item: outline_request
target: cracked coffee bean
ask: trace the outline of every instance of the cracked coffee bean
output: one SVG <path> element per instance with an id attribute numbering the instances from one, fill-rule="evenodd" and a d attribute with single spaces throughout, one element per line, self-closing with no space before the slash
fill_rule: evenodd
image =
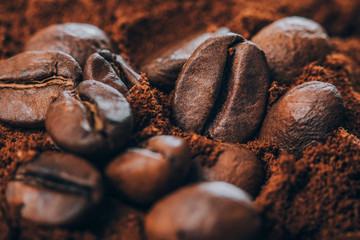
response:
<path id="1" fill-rule="evenodd" d="M 310 144 L 325 140 L 331 134 L 333 130 L 337 129 L 342 121 L 345 111 L 345 106 L 342 97 L 334 85 L 327 83 L 314 81 L 301 84 L 289 91 L 276 102 L 267 114 L 260 132 L 260 139 L 271 141 L 277 144 L 281 149 L 293 154 L 298 154 Z"/>
<path id="2" fill-rule="evenodd" d="M 145 222 L 145 228 L 148 240 L 156 240 L 160 239 L 173 240 L 185 239 L 188 240 L 236 240 L 240 239 L 245 240 L 254 240 L 259 239 L 258 236 L 261 226 L 261 220 L 254 207 L 249 197 L 245 192 L 231 184 L 220 182 L 210 182 L 206 183 L 201 183 L 188 186 L 174 192 L 157 202 L 152 208 L 146 217 Z"/>
<path id="3" fill-rule="evenodd" d="M 103 49 L 112 49 L 110 40 L 106 34 L 100 29 L 94 25 L 79 23 L 67 23 L 63 24 L 59 24 L 53 25 L 41 30 L 31 37 L 25 46 L 25 50 L 46 50 L 61 51 L 73 56 L 77 60 L 81 67 L 85 65 L 87 58 L 93 53 Z"/>
<path id="4" fill-rule="evenodd" d="M 300 75 L 305 65 L 314 61 L 322 59 L 328 53 L 330 49 L 328 36 L 325 30 L 317 23 L 307 18 L 292 16 L 294 17 L 288 17 L 278 20 L 259 31 L 252 39 L 265 53 L 269 66 L 272 78 L 282 84 L 291 84 L 295 76 Z"/>
<path id="5" fill-rule="evenodd" d="M 235 34 L 228 34 L 224 36 L 211 38 L 198 47 L 183 67 L 176 84 L 173 107 L 174 116 L 178 125 L 185 131 L 199 133 L 216 140 L 228 142 L 243 142 L 253 135 L 261 123 L 265 109 L 267 97 L 267 91 L 269 87 L 269 75 L 267 63 L 263 52 L 253 43 L 245 40 L 241 35 Z"/>
<path id="6" fill-rule="evenodd" d="M 110 155 L 119 151 L 126 145 L 132 132 L 133 122 L 132 112 L 129 104 L 124 96 L 115 89 L 98 81 L 89 80 L 81 83 L 75 90 L 62 93 L 59 98 L 50 105 L 46 120 L 46 128 L 53 139 L 60 147 L 71 152 L 90 157 Z"/>
<path id="7" fill-rule="evenodd" d="M 175 82 L 183 66 L 188 59 L 194 51 L 200 44 L 206 40 L 211 37 L 224 35 L 229 32 L 229 28 L 222 27 L 215 32 L 205 33 L 187 38 L 179 43 L 177 43 L 173 46 L 168 47 L 161 51 L 156 53 L 141 67 L 141 71 L 146 73 L 150 83 L 153 85 L 165 90 L 171 90 L 175 87 Z"/>
<path id="8" fill-rule="evenodd" d="M 84 68 L 83 77 L 84 80 L 96 80 L 111 86 L 116 89 L 120 92 L 125 96 L 129 96 L 129 89 L 135 85 L 140 85 L 139 81 L 140 75 L 133 70 L 125 61 L 120 55 L 114 54 L 106 50 L 102 50 L 100 52 L 92 54 L 88 59 Z"/>
<path id="9" fill-rule="evenodd" d="M 142 148 L 133 148 L 126 151 L 114 159 L 106 168 L 106 174 L 116 188 L 129 199 L 137 203 L 144 204 L 151 203 L 171 190 L 179 185 L 184 178 L 188 171 L 191 163 L 191 158 L 189 146 L 185 140 L 181 138 L 172 136 L 161 135 L 153 137 L 142 144 Z"/>
<path id="10" fill-rule="evenodd" d="M 21 166 L 16 173 L 14 180 L 8 183 L 6 191 L 6 196 L 7 202 L 11 205 L 19 205 L 21 208 L 21 213 L 22 217 L 42 225 L 70 225 L 78 223 L 102 198 L 102 192 L 101 175 L 95 168 L 83 159 L 70 154 L 50 152 L 45 152 L 33 161 Z"/>
<path id="11" fill-rule="evenodd" d="M 47 110 L 52 100 L 58 96 L 62 91 L 72 89 L 76 86 L 81 76 L 81 69 L 77 62 L 70 56 L 60 52 L 28 51 L 9 58 L 0 64 L 0 120 L 15 125 L 29 127 L 38 127 L 43 126 L 45 119 Z"/>
<path id="12" fill-rule="evenodd" d="M 244 190 L 254 197 L 259 191 L 264 179 L 264 171 L 262 165 L 260 161 L 253 152 L 243 147 L 232 144 L 224 144 L 224 150 L 219 156 L 214 166 L 201 166 L 198 162 L 198 179 L 205 181 L 223 181 L 234 185 Z"/>

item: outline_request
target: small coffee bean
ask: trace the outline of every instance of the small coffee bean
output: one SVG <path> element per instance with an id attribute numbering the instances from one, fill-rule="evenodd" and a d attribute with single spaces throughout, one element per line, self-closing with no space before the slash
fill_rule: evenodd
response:
<path id="1" fill-rule="evenodd" d="M 106 50 L 101 51 L 93 54 L 88 58 L 84 68 L 83 79 L 86 80 L 96 80 L 111 86 L 116 89 L 120 92 L 125 96 L 129 95 L 129 90 L 132 86 L 136 85 L 140 85 L 139 81 L 140 75 L 133 70 L 130 66 L 126 64 L 125 60 L 119 55 L 114 54 Z"/>
<path id="2" fill-rule="evenodd" d="M 186 239 L 187 240 L 236 240 L 240 239 L 245 240 L 253 240 L 258 239 L 258 235 L 261 227 L 261 220 L 255 210 L 251 201 L 246 193 L 240 189 L 230 184 L 222 182 L 208 182 L 187 186 L 172 193 L 156 203 L 145 218 L 145 227 L 148 240 L 157 240 L 161 239 L 172 240 Z"/>
<path id="3" fill-rule="evenodd" d="M 77 23 L 67 23 L 63 24 L 59 24 L 53 25 L 41 30 L 31 37 L 25 46 L 25 50 L 52 50 L 64 52 L 74 57 L 83 68 L 87 59 L 91 54 L 102 49 L 107 49 L 111 50 L 111 41 L 103 31 L 97 27 L 89 24 Z"/>
<path id="4" fill-rule="evenodd" d="M 78 223 L 86 213 L 100 201 L 102 197 L 102 192 L 101 175 L 95 168 L 83 159 L 70 154 L 50 152 L 45 152 L 33 161 L 21 166 L 18 170 L 13 181 L 9 182 L 6 191 L 6 196 L 7 202 L 11 205 L 21 205 L 21 213 L 22 217 L 42 225 L 69 225 Z"/>
<path id="5" fill-rule="evenodd" d="M 116 188 L 123 194 L 131 200 L 137 203 L 144 204 L 151 203 L 171 190 L 179 185 L 184 178 L 188 171 L 191 163 L 191 157 L 189 147 L 185 140 L 178 137 L 161 135 L 153 137 L 142 144 L 142 148 L 136 148 L 130 149 L 116 157 L 106 168 L 106 174 Z"/>
<path id="6" fill-rule="evenodd" d="M 219 37 L 214 37 L 207 40 L 199 46 L 185 64 L 176 84 L 173 107 L 174 116 L 178 125 L 184 130 L 206 135 L 212 139 L 229 142 L 242 142 L 252 136 L 259 126 L 262 120 L 265 109 L 269 84 L 269 77 L 268 68 L 264 54 L 257 46 L 250 42 L 245 40 L 241 35 L 235 34 L 229 34 Z"/>
<path id="7" fill-rule="evenodd" d="M 50 105 L 47 115 L 46 122 L 46 128 L 53 139 L 61 148 L 82 155 L 91 157 L 102 156 L 120 151 L 127 143 L 132 132 L 133 122 L 132 112 L 129 104 L 124 96 L 115 89 L 98 81 L 90 80 L 80 83 L 76 90 L 63 92 L 59 98 Z"/>
<path id="8" fill-rule="evenodd" d="M 170 90 L 174 88 L 176 80 L 183 66 L 188 59 L 194 51 L 200 44 L 206 40 L 211 37 L 224 35 L 229 32 L 228 28 L 223 27 L 214 32 L 204 33 L 199 35 L 191 36 L 178 43 L 173 46 L 167 47 L 165 51 L 163 50 L 156 53 L 147 60 L 142 66 L 141 71 L 146 73 L 150 83 L 153 85 L 165 90 Z"/>
<path id="9" fill-rule="evenodd" d="M 278 20 L 264 28 L 253 37 L 252 41 L 258 45 L 265 53 L 273 80 L 277 81 L 281 84 L 290 84 L 293 78 L 301 73 L 304 66 L 309 63 L 323 58 L 330 51 L 329 43 L 329 39 L 326 32 L 318 23 L 306 18 L 294 16 L 295 17 L 288 17 Z"/>
<path id="10" fill-rule="evenodd" d="M 77 84 L 81 76 L 81 69 L 77 62 L 69 55 L 59 52 L 29 51 L 17 55 L 6 60 L 0 64 L 0 120 L 6 122 L 20 126 L 35 127 L 43 126 L 48 107 L 53 98 L 65 90 L 73 89 Z"/>
<path id="11" fill-rule="evenodd" d="M 260 161 L 253 152 L 243 147 L 232 144 L 224 144 L 224 150 L 219 156 L 214 166 L 209 167 L 198 164 L 199 174 L 199 180 L 210 181 L 223 181 L 234 185 L 248 192 L 251 196 L 255 197 L 259 191 L 264 179 L 264 171 L 262 165 Z"/>
<path id="12" fill-rule="evenodd" d="M 271 141 L 277 144 L 281 149 L 293 154 L 299 154 L 304 148 L 313 143 L 319 141 L 323 141 L 331 134 L 333 130 L 337 129 L 342 121 L 345 111 L 345 107 L 341 95 L 333 84 L 314 81 L 301 84 L 289 91 L 275 103 L 267 114 L 260 132 L 260 139 Z"/>

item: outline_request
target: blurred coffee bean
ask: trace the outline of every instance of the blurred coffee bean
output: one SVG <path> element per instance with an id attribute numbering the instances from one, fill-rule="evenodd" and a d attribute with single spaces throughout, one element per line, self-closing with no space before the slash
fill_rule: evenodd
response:
<path id="1" fill-rule="evenodd" d="M 6 191 L 6 196 L 7 202 L 11 205 L 19 205 L 21 208 L 21 213 L 22 217 L 42 225 L 69 225 L 79 223 L 84 215 L 102 199 L 102 192 L 101 175 L 95 168 L 83 159 L 70 154 L 50 152 L 45 152 L 33 161 L 22 166 L 18 170 L 13 181 L 9 182 Z"/>
<path id="2" fill-rule="evenodd" d="M 111 42 L 107 35 L 102 30 L 95 26 L 89 24 L 77 23 L 66 23 L 53 25 L 39 31 L 29 39 L 25 46 L 25 50 L 51 50 L 64 52 L 72 56 L 77 60 L 81 67 L 85 65 L 87 58 L 93 53 L 103 49 L 108 49 L 112 51 Z"/>
<path id="3" fill-rule="evenodd" d="M 299 154 L 307 146 L 318 141 L 324 141 L 331 134 L 333 130 L 337 129 L 342 121 L 345 112 L 345 108 L 342 97 L 334 85 L 327 83 L 314 81 L 301 84 L 289 91 L 275 103 L 267 114 L 260 132 L 260 139 L 271 141 L 275 142 L 281 149 L 294 154 Z"/>
<path id="4" fill-rule="evenodd" d="M 229 34 L 219 37 L 214 37 L 207 40 L 199 46 L 185 64 L 176 84 L 174 97 L 173 110 L 176 121 L 180 127 L 185 131 L 193 132 L 205 135 L 213 139 L 228 142 L 243 142 L 253 135 L 261 123 L 265 109 L 269 84 L 269 76 L 267 63 L 263 52 L 254 44 L 244 39 L 241 35 L 235 34 Z"/>
<path id="5" fill-rule="evenodd" d="M 293 82 L 293 78 L 301 73 L 304 66 L 309 63 L 323 58 L 330 51 L 329 43 L 329 39 L 325 30 L 317 23 L 309 19 L 301 17 L 294 16 L 292 17 L 288 17 L 278 20 L 259 31 L 252 39 L 265 53 L 269 66 L 272 79 L 277 81 L 281 84 L 290 84 Z"/>
<path id="6" fill-rule="evenodd" d="M 53 139 L 61 148 L 82 155 L 92 157 L 100 156 L 102 157 L 120 151 L 127 143 L 132 132 L 133 122 L 132 112 L 129 104 L 124 96 L 115 89 L 98 81 L 90 80 L 80 83 L 76 90 L 63 92 L 59 98 L 50 105 L 46 120 L 46 128 Z"/>
<path id="7" fill-rule="evenodd" d="M 153 137 L 142 144 L 142 148 L 134 148 L 126 151 L 115 158 L 107 167 L 105 172 L 107 176 L 118 190 L 128 198 L 136 203 L 145 204 L 151 203 L 171 190 L 179 185 L 184 178 L 188 171 L 191 163 L 191 158 L 189 146 L 185 140 L 178 137 L 161 135 Z"/>
<path id="8" fill-rule="evenodd" d="M 76 86 L 81 76 L 81 69 L 77 62 L 69 55 L 59 52 L 29 51 L 17 55 L 6 60 L 0 64 L 0 120 L 6 122 L 16 125 L 30 127 L 36 127 L 43 126 L 45 119 L 48 107 L 52 100 L 58 96 L 62 91 L 72 89 Z"/>
<path id="9" fill-rule="evenodd" d="M 96 80 L 111 86 L 116 89 L 120 92 L 125 96 L 129 96 L 129 90 L 132 86 L 136 85 L 140 85 L 139 81 L 140 75 L 133 70 L 125 61 L 121 56 L 112 53 L 106 50 L 103 50 L 99 52 L 92 54 L 88 59 L 84 67 L 83 80 Z"/>
<path id="10" fill-rule="evenodd" d="M 200 44 L 206 40 L 211 37 L 224 35 L 228 33 L 230 29 L 222 27 L 217 30 L 218 31 L 206 33 L 189 37 L 180 42 L 161 51 L 156 53 L 147 60 L 143 65 L 140 70 L 146 73 L 149 80 L 151 84 L 165 90 L 171 90 L 175 87 L 175 82 L 183 66 L 188 59 L 194 51 Z"/>
<path id="11" fill-rule="evenodd" d="M 264 178 L 264 171 L 262 165 L 260 161 L 253 152 L 243 147 L 232 144 L 224 144 L 224 150 L 219 156 L 214 166 L 209 167 L 198 164 L 199 173 L 198 180 L 211 181 L 223 181 L 234 185 L 244 190 L 254 197 L 257 195 L 263 182 Z"/>
<path id="12" fill-rule="evenodd" d="M 261 225 L 261 219 L 254 209 L 252 202 L 246 193 L 240 189 L 230 184 L 222 182 L 210 182 L 206 183 L 201 183 L 185 187 L 172 193 L 156 203 L 145 218 L 145 228 L 148 240 L 157 240 L 161 239 L 172 240 L 186 239 L 187 240 L 240 240 L 254 240 L 259 239 L 258 236 Z"/>

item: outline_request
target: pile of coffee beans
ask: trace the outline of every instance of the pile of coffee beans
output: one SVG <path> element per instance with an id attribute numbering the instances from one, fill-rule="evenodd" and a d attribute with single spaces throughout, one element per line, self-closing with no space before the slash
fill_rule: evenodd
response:
<path id="1" fill-rule="evenodd" d="M 19 167 L 13 179 L 7 186 L 6 197 L 9 205 L 20 206 L 22 217 L 41 225 L 54 226 L 72 226 L 80 224 L 102 200 L 105 192 L 110 192 L 129 202 L 149 209 L 144 226 L 149 239 L 258 239 L 261 220 L 250 199 L 258 194 L 265 179 L 262 163 L 254 153 L 238 144 L 258 137 L 276 144 L 282 150 L 298 156 L 307 146 L 323 140 L 341 124 L 345 109 L 342 98 L 335 86 L 320 82 L 307 82 L 292 89 L 283 96 L 267 111 L 269 87 L 272 81 L 290 85 L 300 68 L 313 61 L 321 60 L 329 51 L 328 37 L 324 29 L 316 23 L 308 19 L 297 17 L 289 17 L 277 21 L 262 30 L 250 41 L 226 28 L 220 28 L 215 32 L 195 35 L 169 49 L 165 49 L 148 58 L 140 69 L 147 75 L 152 86 L 173 94 L 172 113 L 175 124 L 183 131 L 197 133 L 224 145 L 213 166 L 205 166 L 199 158 L 193 156 L 187 141 L 179 137 L 168 135 L 154 136 L 135 146 L 129 146 L 134 127 L 134 111 L 128 101 L 130 89 L 141 84 L 140 74 L 133 70 L 123 58 L 114 52 L 110 40 L 103 31 L 92 25 L 75 23 L 53 25 L 35 34 L 27 43 L 24 52 L 10 58 L 0 64 L 0 121 L 19 127 L 45 128 L 60 151 L 40 153 L 31 161 Z"/>

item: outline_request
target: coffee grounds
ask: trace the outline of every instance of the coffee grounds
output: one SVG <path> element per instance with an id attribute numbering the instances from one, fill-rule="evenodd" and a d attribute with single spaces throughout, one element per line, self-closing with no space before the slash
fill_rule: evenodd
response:
<path id="1" fill-rule="evenodd" d="M 291 1 L 287 0 L 265 1 L 248 1 L 242 0 L 212 1 L 166 1 L 160 0 L 142 1 L 138 0 L 129 2 L 113 0 L 106 1 L 106 4 L 96 0 L 84 1 L 58 0 L 59 1 L 21 0 L 19 1 L 0 1 L 0 62 L 22 51 L 24 44 L 34 32 L 51 24 L 70 22 L 81 22 L 93 24 L 104 30 L 113 41 L 116 52 L 129 57 L 133 66 L 138 67 L 146 57 L 156 50 L 169 45 L 187 35 L 216 28 L 216 26 L 226 26 L 249 39 L 264 26 L 285 16 L 298 15 L 313 19 L 323 25 L 332 38 L 333 53 L 328 55 L 324 62 L 312 63 L 305 67 L 302 74 L 296 78 L 293 87 L 304 82 L 313 80 L 333 83 L 338 88 L 344 99 L 346 106 L 346 122 L 324 143 L 312 146 L 305 150 L 301 159 L 296 159 L 292 156 L 280 153 L 276 145 L 255 139 L 243 145 L 255 152 L 262 161 L 266 172 L 267 180 L 255 202 L 265 222 L 264 239 L 349 239 L 360 238 L 359 213 L 360 206 L 359 189 L 359 169 L 360 144 L 358 138 L 360 134 L 360 96 L 354 89 L 359 89 L 360 84 L 353 81 L 354 76 L 358 76 L 355 64 L 360 65 L 360 1 L 340 0 L 330 1 L 315 0 Z M 44 129 L 23 129 L 15 128 L 0 123 L 0 239 L 144 239 L 143 217 L 146 210 L 137 210 L 132 206 L 127 206 L 107 192 L 103 202 L 84 225 L 72 228 L 58 227 L 51 228 L 38 226 L 20 218 L 18 207 L 9 207 L 5 199 L 5 191 L 7 183 L 21 164 L 30 160 L 39 153 L 48 150 L 61 151 L 52 141 Z M 211 167 L 222 150 L 221 144 L 196 134 L 183 132 L 176 127 L 171 116 L 171 94 L 163 93 L 151 87 L 143 74 L 140 86 L 132 87 L 129 101 L 134 109 L 136 130 L 130 145 L 134 146 L 143 140 L 154 135 L 167 134 L 184 137 L 190 144 L 193 157 L 201 156 L 204 165 Z M 269 105 L 274 103 L 289 89 L 273 82 L 269 91 L 270 96 Z"/>
<path id="2" fill-rule="evenodd" d="M 360 140 L 340 127 L 324 144 L 313 146 L 306 149 L 302 158 L 296 161 L 295 157 L 288 155 L 281 155 L 273 165 L 274 171 L 260 195 L 255 202 L 266 220 L 264 223 L 270 239 L 355 239 L 360 237 L 360 216 L 359 212 L 360 204 L 360 167 Z"/>

